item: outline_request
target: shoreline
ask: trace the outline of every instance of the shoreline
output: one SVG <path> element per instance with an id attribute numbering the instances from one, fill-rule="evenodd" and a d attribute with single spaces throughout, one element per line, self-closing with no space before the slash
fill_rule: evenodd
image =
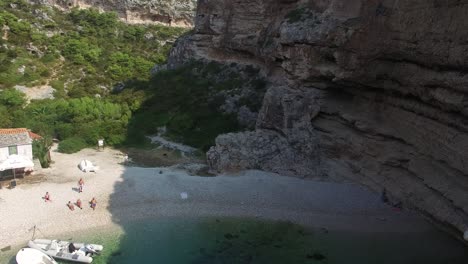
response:
<path id="1" fill-rule="evenodd" d="M 66 233 L 81 232 L 98 227 L 114 226 L 122 228 L 136 219 L 143 219 L 163 217 L 249 217 L 261 220 L 273 220 L 288 221 L 309 227 L 326 228 L 332 230 L 346 230 L 360 232 L 426 232 L 435 228 L 422 217 L 408 211 L 394 212 L 391 207 L 380 202 L 379 196 L 358 185 L 345 183 L 322 182 L 281 176 L 276 174 L 258 171 L 247 171 L 235 174 L 206 177 L 191 176 L 184 171 L 171 168 L 154 168 L 126 167 L 122 165 L 123 155 L 117 150 L 109 149 L 99 152 L 88 148 L 75 154 L 53 153 L 54 164 L 52 168 L 38 172 L 46 175 L 46 181 L 34 184 L 19 185 L 13 190 L 0 189 L 0 215 L 8 216 L 0 219 L 0 249 L 9 246 L 16 246 L 28 241 L 32 235 L 31 228 L 35 225 L 45 235 L 49 237 Z M 97 173 L 81 173 L 76 166 L 83 159 L 89 159 L 101 168 Z M 68 201 L 74 202 L 79 197 L 84 205 L 83 210 L 76 208 L 72 212 L 65 206 Z M 73 189 L 81 176 L 85 181 L 84 193 L 78 193 Z M 93 197 L 97 197 L 98 203 L 95 211 L 89 208 L 87 202 Z M 51 193 L 52 203 L 46 203 L 41 198 L 47 191 Z M 181 198 L 181 193 L 187 193 L 187 199 Z"/>
<path id="2" fill-rule="evenodd" d="M 287 216 L 278 217 L 279 212 L 271 211 L 261 214 L 247 214 L 242 210 L 234 210 L 230 213 L 220 212 L 211 213 L 201 212 L 196 216 L 185 213 L 174 213 L 166 215 L 147 215 L 125 220 L 119 223 L 110 222 L 99 222 L 95 224 L 84 227 L 75 226 L 71 229 L 58 229 L 50 226 L 36 227 L 35 238 L 46 238 L 63 239 L 64 236 L 69 236 L 74 233 L 78 233 L 83 234 L 98 229 L 124 230 L 121 224 L 130 225 L 135 222 L 144 221 L 166 219 L 177 219 L 184 218 L 190 220 L 197 220 L 221 218 L 238 219 L 248 219 L 261 221 L 284 222 L 289 222 L 300 225 L 309 229 L 323 229 L 329 231 L 365 233 L 372 233 L 376 232 L 383 233 L 433 232 L 434 230 L 429 227 L 425 228 L 414 228 L 415 221 L 410 224 L 403 219 L 379 220 L 378 218 L 366 217 L 357 218 L 356 216 L 342 217 L 337 221 L 337 217 L 333 215 L 313 214 L 314 213 L 305 214 L 301 212 L 292 213 L 290 211 Z M 24 232 L 21 236 L 17 236 L 8 243 L 1 246 L 1 248 L 10 247 L 13 249 L 27 246 L 27 242 L 32 238 L 34 225 L 29 230 Z M 314 221 L 297 220 L 299 216 L 303 216 L 314 217 Z M 0 252 L 0 256 L 9 253 L 10 251 Z M 136 211 L 140 212 L 141 208 L 129 212 L 133 213 Z M 213 207 L 209 208 L 205 210 L 213 210 Z M 411 217 L 405 219 L 416 220 Z M 423 220 L 420 224 L 426 224 Z M 363 222 L 366 224 L 364 228 Z"/>
<path id="3" fill-rule="evenodd" d="M 113 234 L 126 235 L 126 227 L 131 226 L 139 222 L 178 219 L 194 220 L 221 219 L 223 222 L 223 218 L 252 220 L 270 222 L 289 222 L 300 225 L 309 230 L 321 230 L 325 232 L 334 232 L 357 233 L 361 234 L 368 233 L 393 234 L 422 233 L 426 232 L 430 233 L 435 231 L 422 219 L 412 216 L 403 216 L 386 220 L 382 220 L 375 216 L 367 217 L 358 217 L 354 215 L 346 216 L 341 216 L 299 212 L 287 212 L 275 210 L 262 210 L 260 214 L 255 208 L 236 208 L 229 212 L 216 211 L 216 206 L 203 204 L 204 211 L 200 211 L 195 215 L 189 210 L 190 205 L 179 206 L 170 211 L 170 214 L 158 213 L 154 214 L 146 210 L 147 214 L 141 214 L 147 208 L 143 205 L 136 207 L 131 210 L 126 210 L 129 208 L 121 208 L 129 214 L 140 213 L 139 217 L 130 217 L 130 219 L 123 219 L 118 223 L 111 221 L 101 221 L 89 226 L 75 226 L 71 229 L 64 230 L 49 226 L 37 229 L 35 238 L 45 238 L 65 240 L 77 237 L 85 237 L 95 233 L 97 231 L 101 234 Z M 16 250 L 27 246 L 27 242 L 32 238 L 32 230 L 22 235 L 15 238 L 14 242 L 9 244 L 10 249 L 4 252 L 0 252 L 0 260 L 10 259 L 16 255 Z M 76 239 L 77 242 L 91 242 L 78 239 Z"/>

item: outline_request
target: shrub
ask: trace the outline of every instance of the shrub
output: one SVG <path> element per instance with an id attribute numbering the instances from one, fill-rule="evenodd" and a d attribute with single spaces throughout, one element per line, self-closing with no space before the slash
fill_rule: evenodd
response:
<path id="1" fill-rule="evenodd" d="M 59 90 L 63 90 L 65 88 L 64 83 L 62 80 L 52 80 L 51 79 L 50 84 L 54 89 Z"/>
<path id="2" fill-rule="evenodd" d="M 74 130 L 75 130 L 73 125 L 70 123 L 60 123 L 56 125 L 55 129 L 57 138 L 60 140 L 64 140 L 64 139 L 73 137 Z"/>
<path id="3" fill-rule="evenodd" d="M 148 134 L 154 133 L 157 127 L 167 126 L 167 136 L 174 140 L 205 150 L 214 144 L 214 140 L 219 134 L 241 130 L 235 115 L 225 114 L 219 109 L 226 99 L 221 95 L 219 91 L 228 92 L 238 89 L 249 81 L 237 73 L 231 74 L 225 74 L 230 71 L 225 66 L 213 62 L 206 64 L 196 62 L 175 70 L 162 71 L 155 74 L 149 83 L 148 97 L 141 107 L 135 114 L 128 128 L 128 135 L 137 136 L 138 140 L 127 140 L 127 143 L 143 142 L 142 131 Z"/>
<path id="4" fill-rule="evenodd" d="M 50 164 L 51 160 L 50 161 L 49 151 L 52 145 L 52 139 L 46 137 L 38 140 L 34 140 L 32 145 L 33 153 L 34 158 L 40 159 L 39 160 L 42 168 L 48 168 Z"/>
<path id="5" fill-rule="evenodd" d="M 21 92 L 14 89 L 7 89 L 0 92 L 0 104 L 6 106 L 10 108 L 21 108 L 26 102 L 25 94 Z"/>
<path id="6" fill-rule="evenodd" d="M 2 105 L 0 105 L 0 127 L 12 127 L 13 125 L 13 121 L 11 115 L 11 114 L 8 109 L 8 108 Z"/>
<path id="7" fill-rule="evenodd" d="M 72 137 L 64 140 L 59 143 L 58 150 L 59 152 L 64 153 L 71 154 L 79 151 L 82 149 L 87 147 L 88 146 L 84 140 L 80 138 L 76 137 Z"/>
<path id="8" fill-rule="evenodd" d="M 169 125 L 180 135 L 193 128 L 197 121 L 193 114 L 193 107 L 177 110 L 177 105 L 181 105 L 188 100 L 188 104 L 194 106 L 199 98 L 204 103 L 207 95 L 201 87 L 209 84 L 201 78 L 195 79 L 197 88 L 192 90 L 195 98 L 190 100 L 190 91 L 184 92 L 178 97 L 179 90 L 185 89 L 191 85 L 190 73 L 180 77 L 171 74 L 172 80 L 160 88 L 170 90 L 173 82 L 175 86 L 174 92 L 167 92 L 169 103 L 161 106 L 156 113 L 152 111 L 141 117 L 141 129 L 132 134 L 128 130 L 128 124 L 135 111 L 138 111 L 153 92 L 149 87 L 150 70 L 154 65 L 165 61 L 173 39 L 185 32 L 185 29 L 168 27 L 157 25 L 130 25 L 120 22 L 116 13 L 101 13 L 96 9 L 84 10 L 74 9 L 65 14 L 56 9 L 44 8 L 39 5 L 31 5 L 27 0 L 0 0 L 0 28 L 5 24 L 11 28 L 7 39 L 0 39 L 0 88 L 6 89 L 19 84 L 29 86 L 48 83 L 55 89 L 53 100 L 32 100 L 27 106 L 23 97 L 20 93 L 14 90 L 0 90 L 0 125 L 15 127 L 28 127 L 44 136 L 57 137 L 62 141 L 60 148 L 63 152 L 75 152 L 83 147 L 96 144 L 97 138 L 104 138 L 107 144 L 120 145 L 132 135 L 136 135 L 134 143 L 148 145 L 148 140 L 144 137 L 144 133 L 150 133 L 160 125 L 168 125 L 171 119 L 175 120 Z M 125 83 L 125 90 L 120 93 L 111 94 L 105 87 L 112 87 L 118 82 Z M 30 42 L 45 53 L 42 58 L 36 55 L 31 55 L 27 48 Z M 31 13 L 33 9 L 42 9 L 52 20 L 45 20 Z M 148 32 L 154 36 L 150 41 L 144 37 Z M 219 70 L 216 64 L 212 64 L 212 72 Z M 24 73 L 17 70 L 26 65 Z M 12 7 L 8 4 L 15 2 L 16 7 Z M 93 98 L 98 93 L 101 98 Z M 185 123 L 178 124 L 176 119 Z M 155 123 L 153 128 L 147 127 Z M 165 106 L 170 106 L 166 112 Z"/>
<path id="9" fill-rule="evenodd" d="M 96 63 L 102 51 L 98 46 L 88 43 L 88 39 L 82 38 L 84 39 L 71 39 L 66 42 L 63 52 L 64 56 L 72 61 L 77 64 Z"/>

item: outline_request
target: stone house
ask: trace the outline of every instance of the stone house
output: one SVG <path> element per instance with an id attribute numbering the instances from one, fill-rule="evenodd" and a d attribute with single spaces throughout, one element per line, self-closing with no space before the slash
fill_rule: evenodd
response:
<path id="1" fill-rule="evenodd" d="M 10 157 L 15 157 L 13 162 L 15 162 L 18 164 L 11 166 L 18 170 L 23 171 L 28 169 L 32 170 L 31 166 L 17 167 L 21 164 L 32 164 L 33 159 L 33 155 L 32 146 L 33 140 L 41 138 L 40 136 L 32 132 L 25 128 L 10 128 L 8 129 L 0 129 L 0 168 L 0 177 L 5 176 L 12 173 L 12 169 L 7 166 L 3 169 L 2 164 L 9 162 Z"/>

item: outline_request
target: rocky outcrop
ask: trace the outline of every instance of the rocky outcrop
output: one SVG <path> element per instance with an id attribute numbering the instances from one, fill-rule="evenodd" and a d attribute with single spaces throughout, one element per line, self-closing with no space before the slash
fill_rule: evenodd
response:
<path id="1" fill-rule="evenodd" d="M 216 171 L 255 168 L 291 175 L 357 181 L 379 191 L 385 188 L 393 200 L 402 201 L 405 206 L 415 208 L 459 231 L 468 230 L 468 42 L 468 4 L 467 0 L 432 1 L 409 0 L 217 0 L 199 0 L 194 33 L 179 40 L 171 53 L 170 64 L 174 67 L 189 59 L 204 59 L 254 65 L 261 68 L 270 83 L 254 131 L 219 136 L 214 147 L 206 154 L 211 168 Z"/>
<path id="2" fill-rule="evenodd" d="M 124 22 L 135 24 L 164 24 L 172 26 L 188 27 L 192 27 L 194 18 L 196 4 L 196 0 L 109 0 L 105 1 L 101 0 L 30 0 L 31 2 L 54 6 L 65 10 L 77 7 L 78 8 L 95 8 L 104 11 L 115 11 Z"/>
<path id="3" fill-rule="evenodd" d="M 319 113 L 318 105 L 311 94 L 298 92 L 284 87 L 276 87 L 268 90 L 263 106 L 269 108 L 266 112 L 264 108 L 257 120 L 257 130 L 253 132 L 247 132 L 239 134 L 228 134 L 219 136 L 216 140 L 216 146 L 207 153 L 210 167 L 217 171 L 235 170 L 249 168 L 253 168 L 276 172 L 287 175 L 297 175 L 302 176 L 317 175 L 319 157 L 315 132 L 310 125 L 310 120 Z"/>

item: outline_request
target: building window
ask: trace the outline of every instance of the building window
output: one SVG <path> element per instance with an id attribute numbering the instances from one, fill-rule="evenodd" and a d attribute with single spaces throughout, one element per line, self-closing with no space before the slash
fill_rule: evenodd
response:
<path id="1" fill-rule="evenodd" d="M 8 147 L 9 155 L 11 155 L 16 154 L 17 156 L 18 152 L 17 146 L 10 146 Z"/>

